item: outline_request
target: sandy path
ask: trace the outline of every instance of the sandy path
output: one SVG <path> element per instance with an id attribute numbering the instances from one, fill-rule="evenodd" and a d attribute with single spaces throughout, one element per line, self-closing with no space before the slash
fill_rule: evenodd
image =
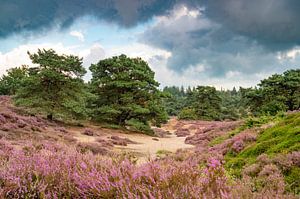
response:
<path id="1" fill-rule="evenodd" d="M 140 143 L 138 144 L 128 144 L 128 145 L 124 147 L 117 146 L 115 147 L 116 149 L 129 151 L 143 154 L 148 157 L 152 158 L 156 157 L 156 155 L 157 151 L 162 150 L 170 151 L 171 152 L 175 152 L 179 149 L 191 148 L 195 146 L 189 145 L 184 143 L 185 139 L 185 137 L 177 137 L 173 134 L 166 138 L 158 138 L 158 141 L 151 139 L 153 138 L 149 136 L 139 135 L 126 135 L 122 137 L 126 137 L 134 141 Z"/>
<path id="2" fill-rule="evenodd" d="M 122 133 L 121 131 L 117 131 L 109 129 L 103 129 L 92 127 L 93 131 L 100 135 L 101 139 L 109 139 L 110 136 L 115 135 L 123 138 L 127 138 L 133 141 L 139 144 L 129 144 L 126 146 L 121 146 L 115 145 L 114 150 L 121 152 L 131 152 L 135 154 L 139 157 L 139 161 L 145 160 L 149 158 L 155 158 L 158 151 L 163 150 L 171 152 L 175 152 L 179 149 L 185 149 L 194 147 L 193 145 L 185 144 L 185 137 L 177 137 L 174 133 L 175 129 L 174 127 L 178 121 L 176 119 L 171 119 L 166 125 L 161 128 L 168 131 L 172 133 L 165 138 L 156 138 L 157 140 L 152 139 L 155 137 L 142 134 L 133 133 L 129 134 Z M 96 142 L 97 137 L 84 135 L 81 132 L 84 130 L 81 128 L 68 128 L 73 134 L 78 141 L 83 142 Z"/>
<path id="3" fill-rule="evenodd" d="M 169 135 L 165 138 L 156 138 L 159 140 L 153 140 L 153 137 L 141 134 L 127 134 L 119 135 L 128 138 L 140 144 L 128 144 L 128 145 L 124 147 L 116 146 L 116 149 L 119 150 L 124 151 L 122 150 L 134 152 L 141 154 L 143 154 L 144 158 L 154 158 L 157 156 L 157 152 L 161 150 L 163 150 L 171 152 L 175 152 L 179 149 L 184 149 L 191 148 L 195 147 L 193 145 L 185 144 L 185 138 L 187 137 L 178 137 L 174 134 L 175 128 L 174 128 L 178 120 L 174 119 L 170 119 L 168 123 L 161 128 L 168 131 L 172 134 Z"/>

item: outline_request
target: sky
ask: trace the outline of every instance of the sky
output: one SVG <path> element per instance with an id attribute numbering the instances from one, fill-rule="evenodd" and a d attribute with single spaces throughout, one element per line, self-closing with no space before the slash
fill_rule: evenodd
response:
<path id="1" fill-rule="evenodd" d="M 88 69 L 91 64 L 103 59 L 123 54 L 133 57 L 141 57 L 147 62 L 155 73 L 155 78 L 162 86 L 188 86 L 207 85 L 214 86 L 219 89 L 231 89 L 235 86 L 249 87 L 254 86 L 262 79 L 276 73 L 281 73 L 287 70 L 300 68 L 300 0 L 167 0 L 45 0 L 0 0 L 0 75 L 4 74 L 7 69 L 25 64 L 32 65 L 26 51 L 36 52 L 38 48 L 43 49 L 53 48 L 58 54 L 73 54 L 83 58 L 83 65 Z M 90 71 L 84 78 L 87 82 L 91 76 Z"/>

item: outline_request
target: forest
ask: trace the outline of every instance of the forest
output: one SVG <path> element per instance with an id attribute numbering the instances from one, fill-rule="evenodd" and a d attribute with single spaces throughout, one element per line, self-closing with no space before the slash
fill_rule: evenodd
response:
<path id="1" fill-rule="evenodd" d="M 89 67 L 93 78 L 85 82 L 83 78 L 87 72 L 80 57 L 72 55 L 58 54 L 53 50 L 40 49 L 35 53 L 27 52 L 34 66 L 25 65 L 9 69 L 0 79 L 0 183 L 0 196 L 4 198 L 266 198 L 298 198 L 300 193 L 300 112 L 300 69 L 287 70 L 281 74 L 274 74 L 262 80 L 254 88 L 235 87 L 231 90 L 218 90 L 213 86 L 200 85 L 193 87 L 168 86 L 160 88 L 154 73 L 146 61 L 140 58 L 131 58 L 124 54 L 100 60 Z M 180 143 L 187 148 L 171 151 L 161 148 L 154 152 L 152 159 L 146 160 L 146 153 L 142 156 L 126 147 L 138 148 L 142 138 L 147 139 L 149 143 L 170 142 L 172 147 Z M 171 138 L 177 142 L 171 143 Z"/>

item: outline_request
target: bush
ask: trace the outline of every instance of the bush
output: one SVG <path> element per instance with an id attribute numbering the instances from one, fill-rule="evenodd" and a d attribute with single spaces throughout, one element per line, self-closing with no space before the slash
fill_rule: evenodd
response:
<path id="1" fill-rule="evenodd" d="M 190 108 L 186 108 L 182 109 L 178 116 L 179 119 L 184 120 L 196 120 L 197 118 L 196 111 L 194 109 Z"/>
<path id="2" fill-rule="evenodd" d="M 128 129 L 133 131 L 144 132 L 146 134 L 150 135 L 154 135 L 154 133 L 152 129 L 150 128 L 149 124 L 141 122 L 141 121 L 134 119 L 129 119 L 131 120 L 127 120 L 126 123 Z"/>

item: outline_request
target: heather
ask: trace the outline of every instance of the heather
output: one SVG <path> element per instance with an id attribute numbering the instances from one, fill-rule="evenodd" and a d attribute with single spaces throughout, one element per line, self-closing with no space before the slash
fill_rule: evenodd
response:
<path id="1" fill-rule="evenodd" d="M 225 171 L 218 160 L 211 159 L 208 163 L 206 167 L 201 168 L 196 161 L 188 160 L 190 161 L 177 162 L 171 159 L 157 162 L 153 161 L 138 166 L 126 159 L 121 159 L 120 157 L 110 158 L 102 156 L 96 156 L 90 153 L 80 153 L 76 149 L 49 143 L 43 143 L 39 145 L 35 145 L 29 144 L 20 150 L 15 150 L 6 142 L 1 140 L 1 191 L 2 197 L 11 198 L 21 197 L 38 198 L 66 198 L 70 197 L 75 198 L 117 198 L 121 197 L 126 198 L 146 197 L 155 198 L 172 198 L 176 197 L 185 198 L 197 198 L 200 196 L 212 198 L 228 198 L 230 193 L 229 188 L 230 184 L 225 174 Z"/>
<path id="2" fill-rule="evenodd" d="M 276 194 L 280 197 L 285 198 L 294 198 L 288 195 L 283 195 L 283 191 L 277 187 L 270 186 L 266 188 L 264 193 L 256 192 L 252 192 L 246 181 L 234 181 L 227 173 L 220 161 L 212 157 L 208 159 L 206 163 L 200 165 L 197 159 L 189 159 L 182 161 L 177 161 L 172 158 L 148 162 L 140 165 L 136 165 L 128 159 L 116 155 L 111 158 L 90 153 L 82 153 L 74 148 L 47 142 L 39 144 L 34 144 L 28 143 L 21 149 L 14 149 L 6 140 L 1 140 L 0 158 L 1 158 L 0 172 L 1 184 L 1 197 L 6 198 L 239 198 L 240 190 L 248 198 L 260 198 L 263 194 L 267 194 L 270 198 Z M 266 168 L 261 175 L 266 176 L 271 168 Z"/>

